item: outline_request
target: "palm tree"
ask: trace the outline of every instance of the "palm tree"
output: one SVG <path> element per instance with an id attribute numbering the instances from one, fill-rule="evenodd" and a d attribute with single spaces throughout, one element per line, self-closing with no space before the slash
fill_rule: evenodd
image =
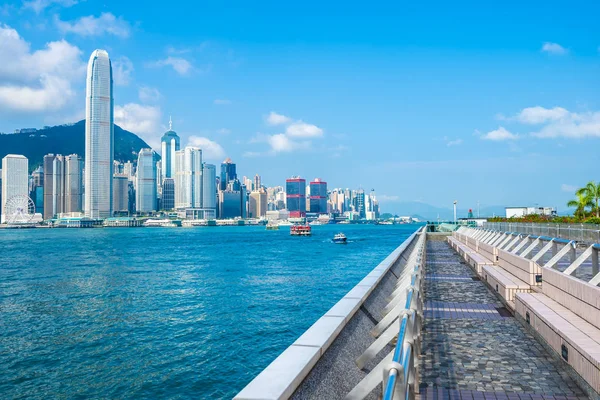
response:
<path id="1" fill-rule="evenodd" d="M 590 200 L 593 200 L 591 207 L 595 209 L 596 217 L 600 217 L 599 201 L 600 199 L 600 182 L 596 183 L 592 181 L 589 181 L 586 186 L 578 190 L 576 193 L 577 194 L 581 193 L 583 195 L 590 198 Z"/>
<path id="2" fill-rule="evenodd" d="M 585 215 L 585 207 L 593 207 L 594 204 L 592 200 L 592 197 L 588 195 L 587 191 L 583 190 L 586 188 L 584 188 L 577 190 L 576 195 L 577 199 L 573 200 L 570 200 L 567 204 L 568 207 L 576 207 L 575 216 L 583 218 Z"/>

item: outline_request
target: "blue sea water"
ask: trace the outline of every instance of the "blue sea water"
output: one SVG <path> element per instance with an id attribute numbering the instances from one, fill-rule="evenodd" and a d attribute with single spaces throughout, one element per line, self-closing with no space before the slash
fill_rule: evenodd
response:
<path id="1" fill-rule="evenodd" d="M 289 237 L 289 227 L 267 232 L 264 227 L 63 229 L 0 230 L 0 398 L 7 399 L 90 398 L 133 399 L 147 398 L 202 399 L 231 398 L 418 227 L 411 225 L 380 226 L 313 226 L 313 237 Z M 351 242 L 344 246 L 331 244 L 331 237 L 342 229 Z"/>

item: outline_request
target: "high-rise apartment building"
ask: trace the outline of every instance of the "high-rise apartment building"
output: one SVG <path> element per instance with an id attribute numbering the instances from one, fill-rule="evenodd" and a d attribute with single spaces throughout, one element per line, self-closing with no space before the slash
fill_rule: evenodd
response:
<path id="1" fill-rule="evenodd" d="M 175 151 L 175 209 L 198 208 L 202 208 L 202 152 L 199 148 L 187 146 L 184 150 Z"/>
<path id="2" fill-rule="evenodd" d="M 86 91 L 85 159 L 85 215 L 91 218 L 98 219 L 110 217 L 112 213 L 112 209 L 114 142 L 114 123 L 113 82 L 111 62 L 106 50 L 95 50 L 90 57 L 87 68 Z"/>
<path id="3" fill-rule="evenodd" d="M 290 213 L 290 218 L 306 217 L 306 180 L 296 176 L 286 180 L 286 203 L 287 209 Z"/>
<path id="4" fill-rule="evenodd" d="M 310 182 L 310 213 L 326 214 L 328 212 L 327 207 L 327 183 L 318 178 L 317 177 L 314 181 Z"/>
<path id="5" fill-rule="evenodd" d="M 148 149 L 141 149 L 138 155 L 137 172 L 136 180 L 137 184 L 136 191 L 136 212 L 145 213 L 156 211 L 157 196 L 156 177 L 156 160 L 155 153 L 152 149 L 146 148 Z"/>
<path id="6" fill-rule="evenodd" d="M 0 220 L 1 223 L 5 223 L 10 217 L 7 213 L 6 205 L 15 197 L 28 197 L 28 159 L 22 155 L 7 154 L 2 160 L 2 198 Z"/>
<path id="7" fill-rule="evenodd" d="M 162 175 L 163 178 L 174 178 L 175 172 L 175 153 L 180 150 L 180 139 L 176 132 L 172 131 L 172 121 L 170 117 L 169 124 L 169 130 L 165 132 L 161 139 Z"/>

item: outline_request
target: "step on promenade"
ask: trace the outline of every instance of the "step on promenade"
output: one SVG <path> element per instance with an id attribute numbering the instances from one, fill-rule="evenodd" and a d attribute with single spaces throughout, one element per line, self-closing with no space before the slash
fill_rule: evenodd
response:
<path id="1" fill-rule="evenodd" d="M 424 226 L 414 233 L 378 265 L 244 388 L 234 399 L 241 400 L 275 399 L 416 400 L 600 400 L 600 300 L 599 245 L 578 247 L 571 241 L 462 227 L 450 233 L 431 233 Z"/>
<path id="2" fill-rule="evenodd" d="M 445 241 L 428 241 L 424 286 L 424 320 L 422 333 L 420 399 L 516 400 L 521 399 L 539 400 L 556 399 L 564 400 L 587 399 L 587 397 L 559 363 L 523 327 L 453 249 Z"/>

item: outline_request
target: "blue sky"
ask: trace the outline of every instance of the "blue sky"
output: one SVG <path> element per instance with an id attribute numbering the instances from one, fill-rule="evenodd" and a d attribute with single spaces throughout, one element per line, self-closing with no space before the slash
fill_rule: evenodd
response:
<path id="1" fill-rule="evenodd" d="M 182 138 L 182 143 L 201 146 L 208 161 L 217 163 L 229 155 L 237 164 L 241 175 L 261 174 L 266 185 L 281 185 L 287 176 L 322 177 L 332 186 L 375 188 L 384 209 L 401 212 L 401 201 L 421 201 L 450 208 L 456 198 L 463 207 L 481 205 L 552 205 L 564 210 L 574 188 L 592 179 L 599 180 L 600 108 L 600 2 L 506 1 L 493 4 L 434 2 L 423 4 L 323 2 L 169 2 L 137 2 L 54 0 L 4 2 L 0 12 L 0 131 L 70 122 L 84 117 L 85 66 L 90 53 L 98 47 L 109 51 L 115 75 L 115 121 L 155 146 L 173 115 L 173 126 Z"/>

